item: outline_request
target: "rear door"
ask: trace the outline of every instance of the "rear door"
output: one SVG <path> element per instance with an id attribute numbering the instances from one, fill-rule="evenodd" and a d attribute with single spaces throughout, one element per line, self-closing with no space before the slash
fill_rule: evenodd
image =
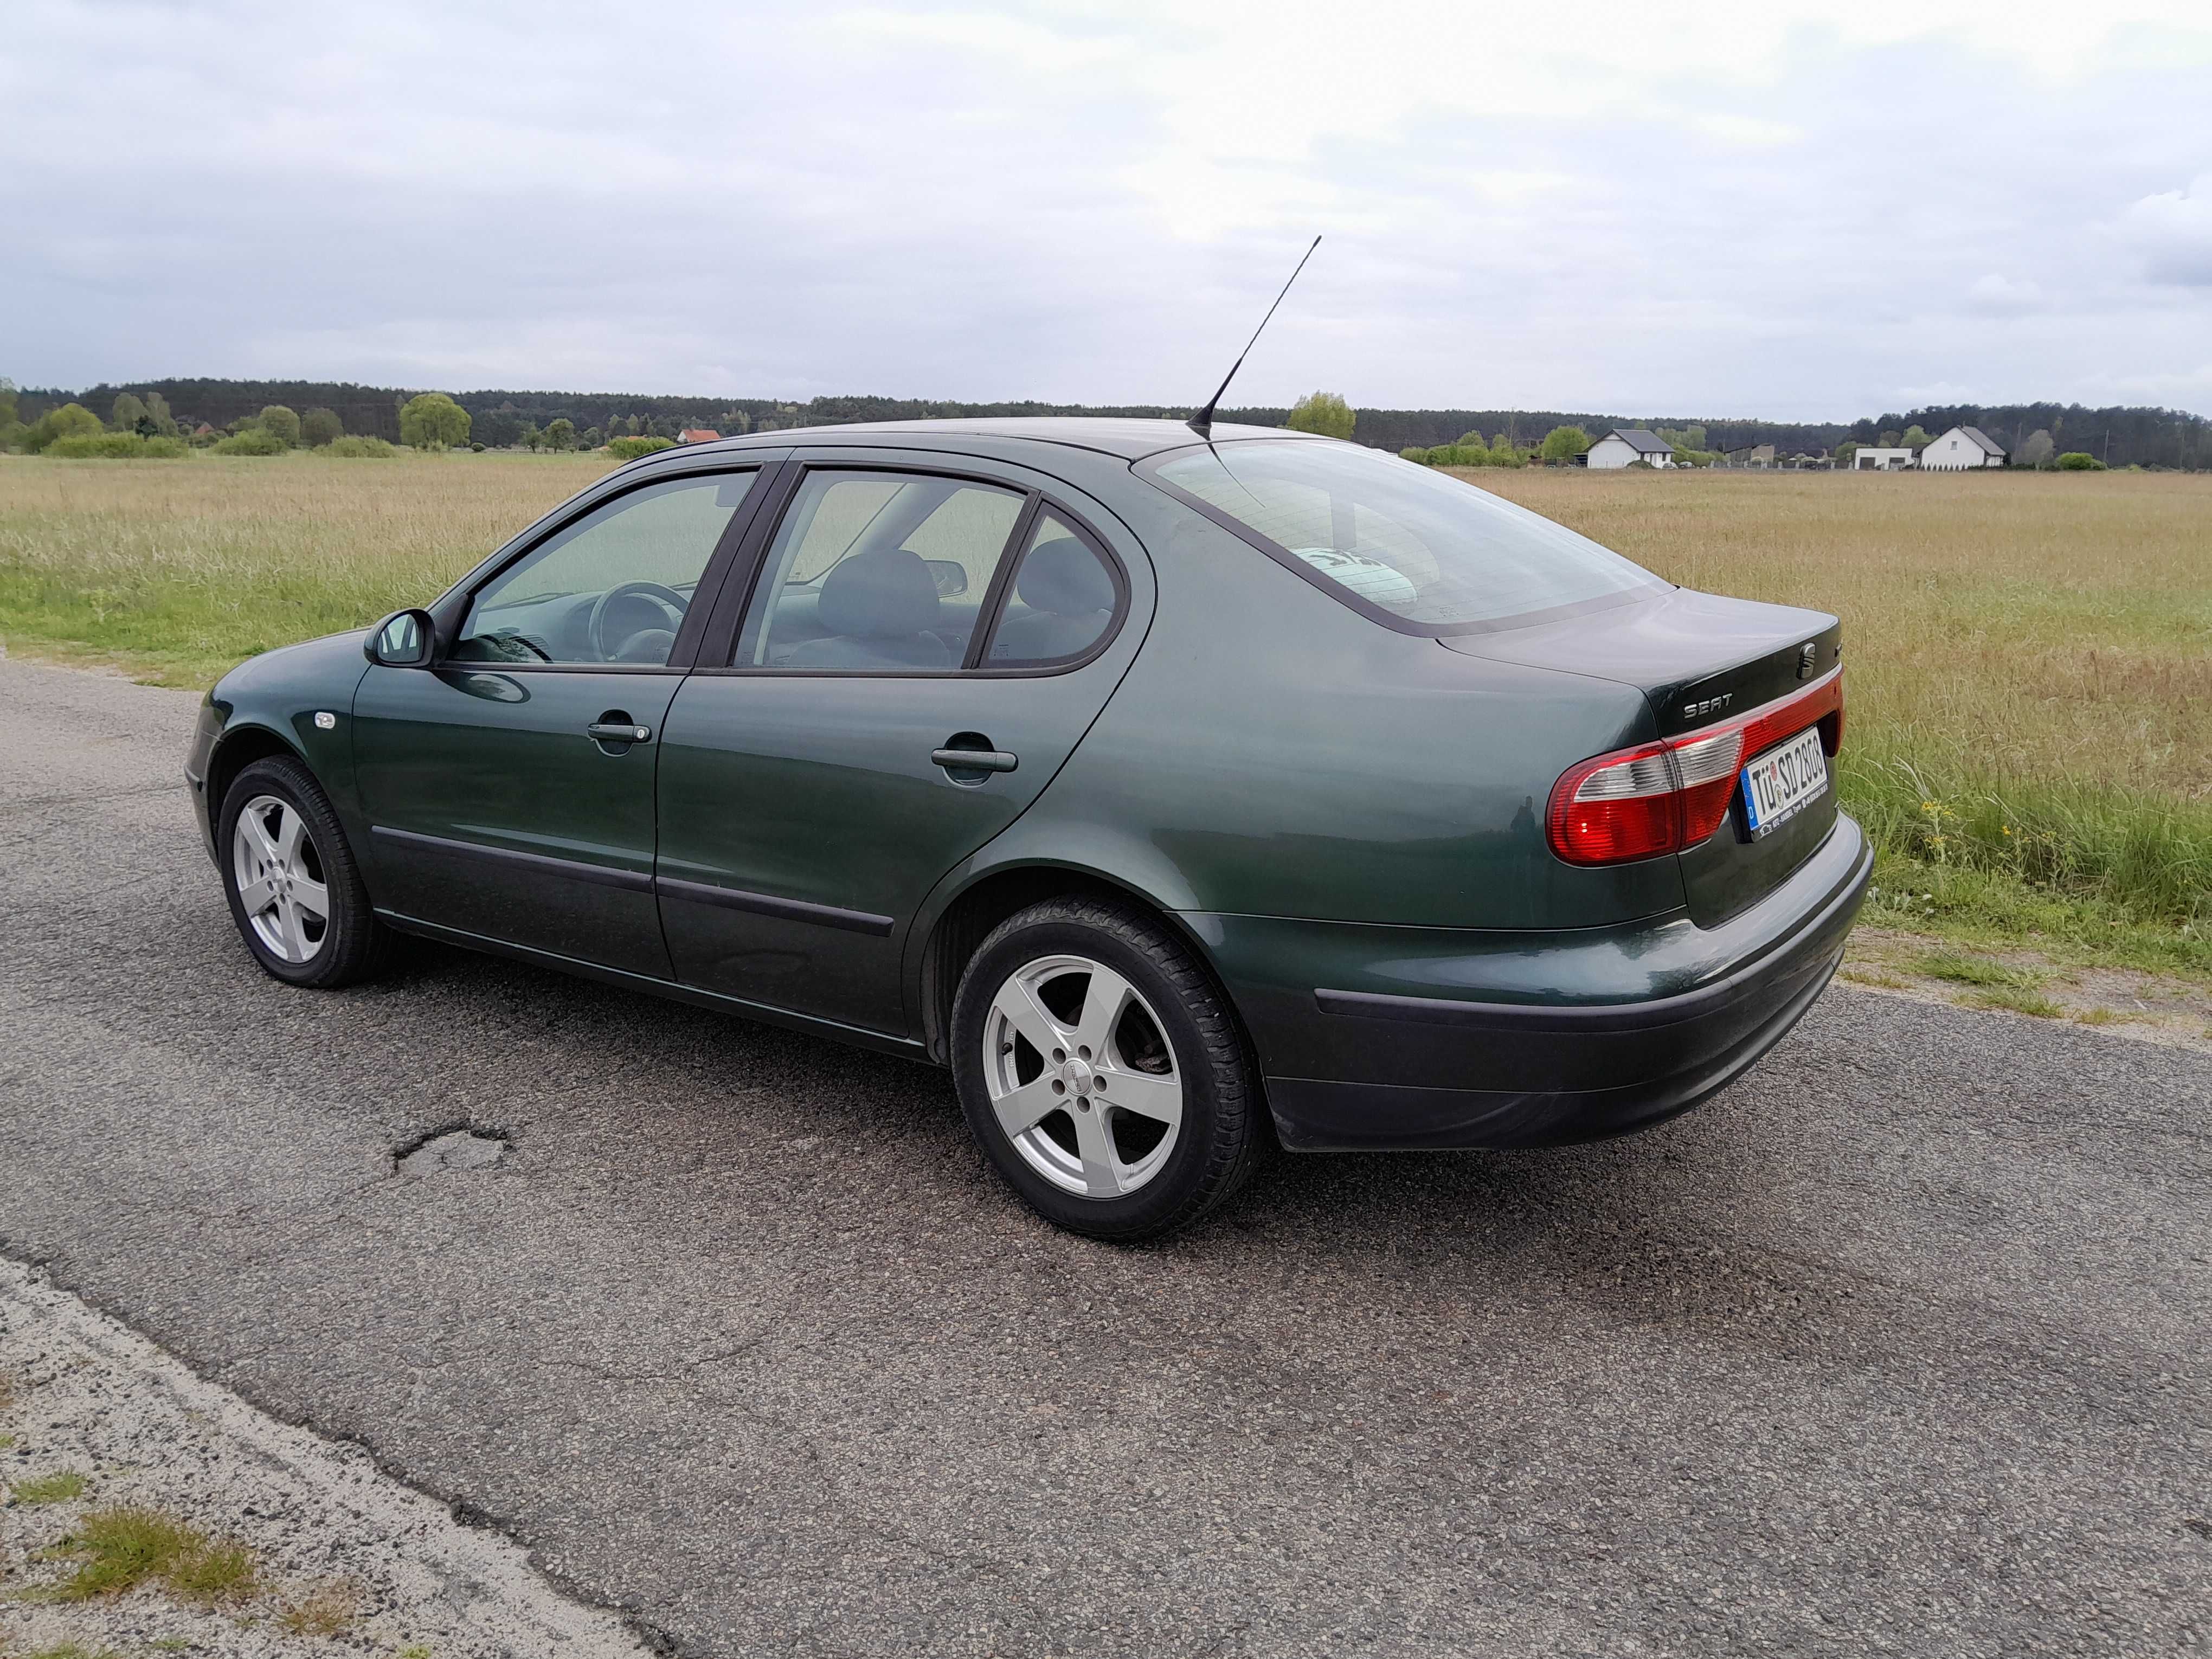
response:
<path id="1" fill-rule="evenodd" d="M 755 532 L 750 586 L 732 580 L 706 655 L 674 700 L 659 764 L 660 913 L 678 978 L 689 984 L 867 1030 L 906 1030 L 898 969 L 912 918 L 937 880 L 1023 812 L 1058 770 L 1104 703 L 1138 645 L 1153 593 L 1140 550 L 1092 503 L 1015 468 L 963 461 L 933 466 L 815 454 L 781 479 L 775 518 Z"/>
<path id="2" fill-rule="evenodd" d="M 355 696 L 352 734 L 360 788 L 369 820 L 373 884 L 380 906 L 421 922 L 659 978 L 671 971 L 651 884 L 655 844 L 653 779 L 666 714 L 709 607 L 703 603 L 741 539 L 757 467 L 661 478 L 593 505 L 490 574 L 471 595 L 454 642 L 430 669 L 371 666 Z"/>

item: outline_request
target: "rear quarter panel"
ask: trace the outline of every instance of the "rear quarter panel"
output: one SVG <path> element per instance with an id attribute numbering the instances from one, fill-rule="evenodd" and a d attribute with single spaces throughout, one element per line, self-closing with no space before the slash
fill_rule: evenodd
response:
<path id="1" fill-rule="evenodd" d="M 1369 622 L 1225 532 L 1134 479 L 1122 514 L 1152 552 L 1160 599 L 1143 651 L 1074 756 L 1031 811 L 990 846 L 977 866 L 1031 862 L 1079 865 L 1150 894 L 1168 908 L 1420 926 L 1549 929 L 1610 925 L 1680 907 L 1682 878 L 1673 858 L 1606 870 L 1574 869 L 1550 854 L 1542 821 L 1551 785 L 1572 761 L 1652 735 L 1650 705 L 1635 689 L 1606 681 L 1465 656 Z"/>

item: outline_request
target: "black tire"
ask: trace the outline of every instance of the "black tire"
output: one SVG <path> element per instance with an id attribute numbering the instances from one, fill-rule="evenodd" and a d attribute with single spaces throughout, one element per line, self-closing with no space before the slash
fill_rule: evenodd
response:
<path id="1" fill-rule="evenodd" d="M 1127 1242 L 1160 1237 L 1188 1227 L 1235 1194 L 1248 1179 L 1267 1137 L 1261 1090 L 1240 1023 L 1192 951 L 1163 926 L 1132 908 L 1094 898 L 1073 897 L 1039 902 L 1008 919 L 987 937 L 963 969 L 951 1022 L 955 1081 L 973 1133 L 998 1172 L 1042 1217 L 1062 1228 L 1102 1240 Z M 1141 997 L 1168 1051 L 1164 1063 L 1182 1090 L 1182 1119 L 1158 1171 L 1123 1195 L 1099 1198 L 1066 1190 L 1035 1168 L 1000 1121 L 992 1099 L 987 1030 L 1000 988 L 1028 966 L 1060 955 L 1085 957 L 1120 975 Z M 1097 1122 L 1109 1121 L 1102 1103 Z"/>
<path id="2" fill-rule="evenodd" d="M 329 800 L 305 764 L 289 757 L 272 757 L 252 763 L 240 772 L 225 795 L 217 824 L 217 859 L 225 894 L 237 930 L 258 964 L 271 976 L 289 984 L 313 988 L 333 988 L 362 981 L 381 971 L 389 960 L 394 936 L 375 915 L 356 862 Z M 290 961 L 265 942 L 247 915 L 240 893 L 235 844 L 239 819 L 252 802 L 273 798 L 297 813 L 310 868 L 319 872 L 329 908 L 306 960 Z"/>

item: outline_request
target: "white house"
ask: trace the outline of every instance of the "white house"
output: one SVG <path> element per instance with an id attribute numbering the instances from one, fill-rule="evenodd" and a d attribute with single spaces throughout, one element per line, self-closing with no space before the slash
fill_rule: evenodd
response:
<path id="1" fill-rule="evenodd" d="M 1935 439 L 1922 453 L 1918 464 L 1923 469 L 1949 470 L 2003 466 L 2007 460 L 2007 450 L 1975 426 L 1955 426 Z"/>
<path id="2" fill-rule="evenodd" d="M 1855 451 L 1852 463 L 1854 470 L 1892 471 L 1910 469 L 1914 464 L 1914 452 L 1909 447 L 1890 447 L 1863 446 Z"/>
<path id="3" fill-rule="evenodd" d="M 1593 469 L 1618 469 L 1642 461 L 1657 468 L 1674 465 L 1673 448 L 1649 430 L 1640 429 L 1613 430 L 1588 450 L 1585 465 Z"/>

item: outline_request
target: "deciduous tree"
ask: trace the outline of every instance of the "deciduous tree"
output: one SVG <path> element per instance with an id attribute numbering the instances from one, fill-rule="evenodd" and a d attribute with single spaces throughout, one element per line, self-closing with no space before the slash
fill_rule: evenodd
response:
<path id="1" fill-rule="evenodd" d="M 110 430 L 135 433 L 141 420 L 149 417 L 148 406 L 137 397 L 126 392 L 118 395 L 113 403 L 109 425 Z"/>
<path id="2" fill-rule="evenodd" d="M 276 437 L 288 448 L 298 447 L 301 439 L 302 424 L 300 416 L 287 405 L 275 404 L 264 407 L 258 418 L 259 425 Z"/>
<path id="3" fill-rule="evenodd" d="M 325 407 L 318 406 L 308 410 L 300 422 L 300 441 L 305 447 L 319 448 L 329 445 L 344 434 L 342 420 L 336 412 Z"/>
<path id="4" fill-rule="evenodd" d="M 547 447 L 557 452 L 564 452 L 574 449 L 576 446 L 576 430 L 573 422 L 565 416 L 556 418 L 548 423 L 544 434 Z"/>
<path id="5" fill-rule="evenodd" d="M 1317 391 L 1295 404 L 1285 423 L 1291 429 L 1346 440 L 1352 436 L 1356 424 L 1356 414 L 1340 394 Z"/>
<path id="6" fill-rule="evenodd" d="M 399 424 L 403 441 L 417 449 L 440 452 L 469 440 L 471 417 L 446 394 L 432 392 L 421 394 L 409 400 L 400 410 Z"/>
<path id="7" fill-rule="evenodd" d="M 1591 440 L 1588 433 L 1577 426 L 1563 425 L 1553 428 L 1540 445 L 1539 453 L 1545 461 L 1554 463 L 1570 463 L 1576 458 L 1586 453 L 1590 447 Z"/>

